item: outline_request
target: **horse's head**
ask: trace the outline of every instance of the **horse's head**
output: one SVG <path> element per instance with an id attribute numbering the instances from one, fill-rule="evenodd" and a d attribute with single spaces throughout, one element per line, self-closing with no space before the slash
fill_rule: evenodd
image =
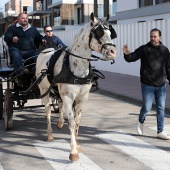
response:
<path id="1" fill-rule="evenodd" d="M 109 20 L 109 16 L 105 19 L 107 20 L 102 20 L 95 17 L 93 13 L 91 13 L 91 29 L 89 37 L 89 47 L 94 51 L 96 51 L 100 53 L 104 56 L 104 60 L 111 60 L 116 58 L 116 56 L 117 52 L 114 44 L 113 44 L 111 39 L 113 39 L 117 37 L 115 30 L 113 29 L 111 25 L 109 25 L 108 20 Z"/>

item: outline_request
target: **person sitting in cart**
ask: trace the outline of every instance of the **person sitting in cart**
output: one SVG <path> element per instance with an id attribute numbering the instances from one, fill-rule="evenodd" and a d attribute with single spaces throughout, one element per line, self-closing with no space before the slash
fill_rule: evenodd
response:
<path id="1" fill-rule="evenodd" d="M 60 38 L 53 34 L 53 30 L 51 26 L 50 25 L 46 25 L 45 27 L 44 25 L 44 31 L 45 35 L 44 38 L 47 42 L 46 45 L 43 45 L 39 47 L 38 51 L 40 52 L 47 48 L 53 48 L 57 49 L 59 45 L 60 45 L 65 48 L 67 47 L 62 41 Z"/>
<path id="2" fill-rule="evenodd" d="M 17 22 L 15 25 L 9 26 L 5 34 L 4 40 L 5 40 L 7 44 L 9 49 L 9 53 L 12 60 L 14 69 L 18 79 L 21 77 L 24 70 L 23 67 L 23 60 L 29 59 L 29 63 L 36 63 L 36 61 L 38 53 L 36 49 L 37 49 L 37 44 L 41 43 L 46 44 L 46 40 L 43 37 L 38 31 L 35 27 L 31 26 L 28 22 L 28 18 L 27 14 L 23 13 L 20 13 L 18 16 Z"/>

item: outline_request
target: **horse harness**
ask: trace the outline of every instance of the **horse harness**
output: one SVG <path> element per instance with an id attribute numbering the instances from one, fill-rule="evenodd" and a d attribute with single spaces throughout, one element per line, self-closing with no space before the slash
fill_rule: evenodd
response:
<path id="1" fill-rule="evenodd" d="M 91 65 L 89 65 L 89 73 L 86 77 L 82 78 L 80 78 L 74 75 L 71 71 L 69 65 L 69 54 L 73 55 L 73 56 L 77 57 L 91 61 L 90 59 L 87 59 L 73 54 L 60 47 L 51 57 L 49 61 L 47 63 L 47 76 L 48 80 L 50 83 L 51 84 L 48 90 L 42 96 L 41 94 L 41 98 L 44 97 L 53 89 L 58 92 L 58 89 L 56 85 L 58 83 L 80 84 L 88 84 L 93 83 L 94 80 L 93 71 L 91 67 Z M 110 24 L 108 29 L 108 21 L 103 23 L 100 19 L 100 24 L 92 28 L 89 37 L 89 47 L 93 50 L 90 45 L 93 36 L 94 34 L 94 38 L 99 42 L 97 43 L 102 44 L 101 50 L 101 52 L 103 48 L 108 48 L 106 47 L 107 45 L 112 46 L 116 46 L 111 43 L 107 43 L 103 44 L 102 43 L 100 40 L 101 38 L 104 34 L 104 30 L 109 29 L 111 33 L 111 39 L 113 39 L 117 37 L 117 35 L 115 31 L 111 25 Z M 54 66 L 56 62 L 60 56 L 63 51 L 67 52 L 65 54 L 63 63 L 62 68 L 59 74 L 55 76 L 53 70 L 54 70 Z M 92 55 L 92 57 L 103 60 L 99 57 L 95 57 L 97 56 Z M 113 61 L 111 64 L 115 63 L 114 62 L 114 59 Z"/>
<path id="2" fill-rule="evenodd" d="M 54 75 L 54 71 L 53 73 L 55 63 L 56 63 L 62 52 L 61 48 L 60 50 L 57 50 L 51 57 L 48 63 L 47 64 L 47 74 L 48 80 L 51 84 L 53 82 L 57 83 L 61 83 L 78 84 L 89 84 L 93 82 L 93 71 L 90 65 L 89 68 L 89 74 L 85 77 L 81 78 L 74 75 L 70 69 L 69 64 L 69 54 L 67 53 L 65 54 L 63 63 L 62 68 L 60 72 L 60 73 L 55 76 Z"/>
<path id="3" fill-rule="evenodd" d="M 89 73 L 86 77 L 80 78 L 74 75 L 71 71 L 69 65 L 69 53 L 67 53 L 65 54 L 63 63 L 62 68 L 60 72 L 60 73 L 55 76 L 54 75 L 54 71 L 53 73 L 55 63 L 56 63 L 60 56 L 63 51 L 63 49 L 59 49 L 51 56 L 50 60 L 46 63 L 47 65 L 47 70 L 46 72 L 48 80 L 50 84 L 50 86 L 48 90 L 42 95 L 39 97 L 43 98 L 44 97 L 53 89 L 56 95 L 59 95 L 58 91 L 58 87 L 56 85 L 57 83 L 61 83 L 78 84 L 88 84 L 93 83 L 94 79 L 93 75 L 93 71 L 90 64 L 89 67 Z"/>

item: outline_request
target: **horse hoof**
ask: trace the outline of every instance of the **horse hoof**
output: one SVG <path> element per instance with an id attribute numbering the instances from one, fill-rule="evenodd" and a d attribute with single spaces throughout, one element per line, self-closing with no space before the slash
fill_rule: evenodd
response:
<path id="1" fill-rule="evenodd" d="M 70 154 L 69 159 L 73 162 L 74 161 L 78 161 L 79 159 L 79 158 L 78 154 Z"/>
<path id="2" fill-rule="evenodd" d="M 63 127 L 63 123 L 58 122 L 56 126 L 57 126 L 58 129 L 62 129 Z"/>
<path id="3" fill-rule="evenodd" d="M 49 142 L 54 141 L 54 138 L 52 137 L 47 137 L 47 141 Z"/>
<path id="4" fill-rule="evenodd" d="M 81 152 L 82 151 L 80 146 L 78 144 L 76 148 L 78 152 Z"/>

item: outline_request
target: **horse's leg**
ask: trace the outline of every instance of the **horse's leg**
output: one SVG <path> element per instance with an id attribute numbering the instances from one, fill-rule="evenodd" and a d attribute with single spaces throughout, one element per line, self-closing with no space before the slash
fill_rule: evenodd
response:
<path id="1" fill-rule="evenodd" d="M 81 120 L 81 114 L 84 106 L 87 101 L 89 96 L 89 92 L 92 84 L 87 85 L 83 86 L 81 91 L 79 95 L 78 95 L 76 99 L 75 112 L 75 119 L 76 123 L 75 130 L 75 136 L 77 144 L 77 149 L 80 153 L 81 149 L 81 148 L 78 142 L 78 137 L 79 127 Z"/>
<path id="2" fill-rule="evenodd" d="M 42 100 L 45 106 L 45 110 L 47 119 L 47 141 L 53 141 L 54 139 L 52 134 L 51 119 L 51 108 L 49 100 L 49 94 L 46 95 L 46 96 L 42 98 Z M 41 95 L 45 93 L 47 90 L 48 89 L 40 88 Z"/>
<path id="3" fill-rule="evenodd" d="M 78 142 L 78 135 L 79 127 L 81 120 L 81 116 L 82 104 L 78 103 L 80 104 L 76 104 L 75 109 L 76 110 L 75 115 L 76 126 L 75 127 L 75 134 L 76 142 L 77 146 L 76 146 L 79 153 L 81 150 L 81 148 Z"/>
<path id="4" fill-rule="evenodd" d="M 75 113 L 75 119 L 76 123 L 75 130 L 75 136 L 77 144 L 77 149 L 80 153 L 81 149 L 81 148 L 78 142 L 78 136 L 79 128 L 81 120 L 81 116 L 83 108 L 83 107 L 87 101 L 89 94 L 90 93 L 86 93 L 86 94 L 80 97 L 76 100 Z"/>
<path id="5" fill-rule="evenodd" d="M 64 122 L 63 112 L 62 109 L 63 103 L 61 99 L 59 99 L 59 105 L 58 103 L 59 109 L 59 122 L 57 124 L 57 128 L 59 129 L 63 128 Z"/>
<path id="6" fill-rule="evenodd" d="M 66 114 L 68 118 L 68 126 L 70 130 L 71 140 L 70 144 L 71 148 L 69 159 L 72 161 L 77 161 L 79 158 L 77 149 L 76 145 L 75 132 L 75 128 L 76 124 L 74 118 L 74 113 L 72 108 L 73 104 L 73 101 L 75 101 L 70 98 L 65 96 L 66 97 L 61 98 L 63 99 L 63 105 L 61 113 L 62 112 L 66 113 Z"/>

